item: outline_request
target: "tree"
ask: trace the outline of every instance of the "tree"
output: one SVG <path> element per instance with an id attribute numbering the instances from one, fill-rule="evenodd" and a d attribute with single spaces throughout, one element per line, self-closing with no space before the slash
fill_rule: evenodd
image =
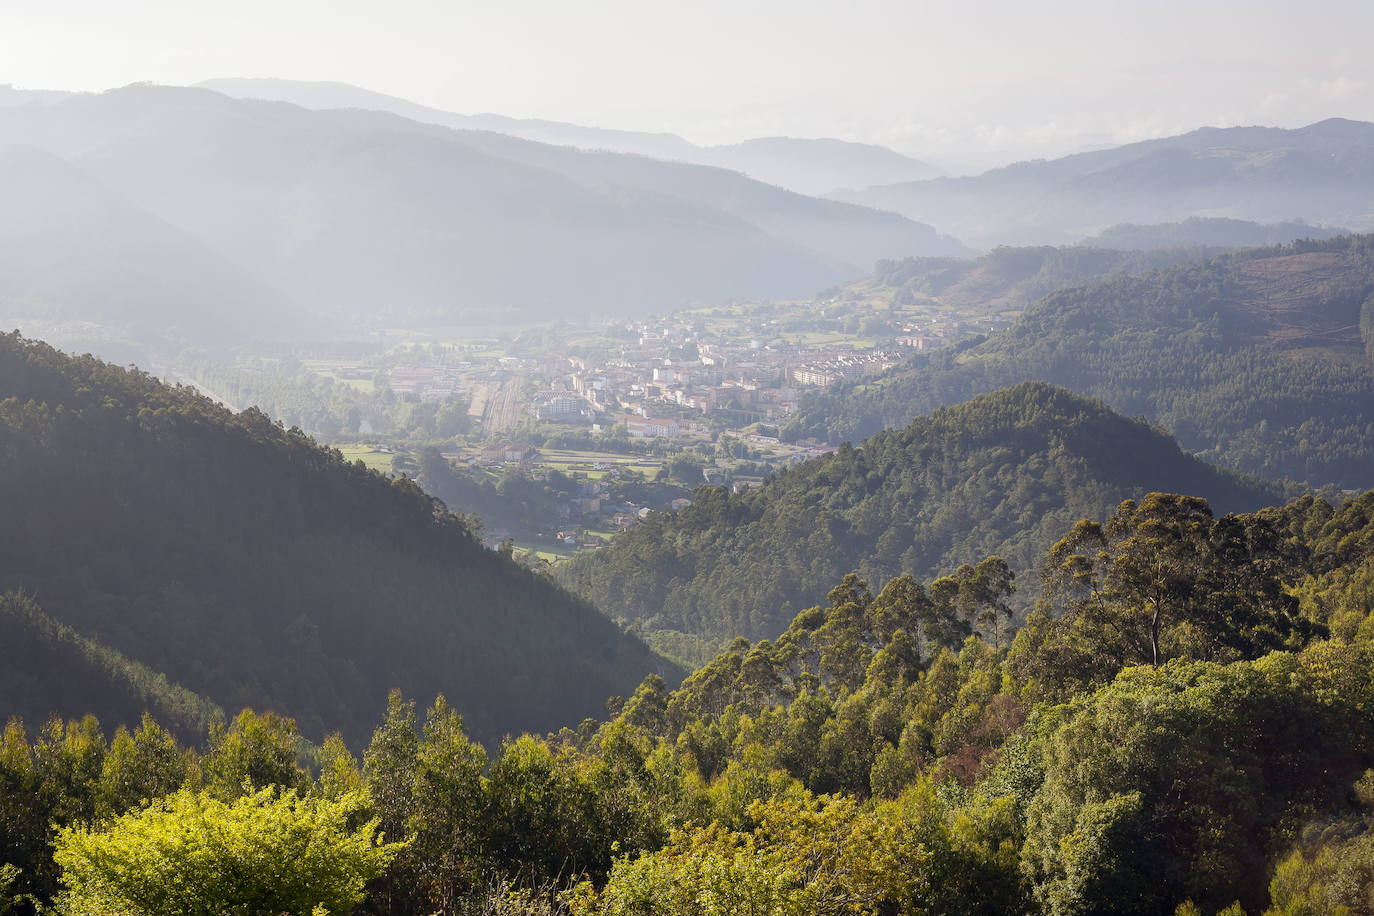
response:
<path id="1" fill-rule="evenodd" d="M 1269 889 L 1271 906 L 1264 916 L 1317 916 L 1330 913 L 1367 913 L 1374 909 L 1374 770 L 1366 772 L 1354 787 L 1360 810 L 1352 816 L 1340 819 L 1325 818 L 1309 826 L 1299 847 L 1278 863 Z"/>
<path id="2" fill-rule="evenodd" d="M 148 807 L 96 828 L 67 827 L 57 833 L 55 859 L 64 871 L 59 906 L 72 916 L 222 914 L 229 916 L 263 916 L 279 914 L 346 913 L 363 900 L 364 884 L 380 875 L 402 844 L 379 842 L 375 819 L 356 826 L 354 816 L 367 799 L 356 792 L 334 801 L 269 787 L 227 802 L 210 793 L 181 790 Z"/>
<path id="3" fill-rule="evenodd" d="M 1061 711 L 1067 718 L 1043 743 L 1044 778 L 1028 808 L 1021 865 L 1044 912 L 1053 916 L 1102 912 L 1148 914 L 1166 912 L 1188 898 L 1210 913 L 1238 899 L 1253 913 L 1266 897 L 1265 876 L 1274 842 L 1285 837 L 1294 817 L 1326 808 L 1342 796 L 1359 771 L 1369 712 L 1354 689 L 1332 690 L 1331 683 L 1368 682 L 1367 654 L 1311 652 L 1300 656 L 1276 653 L 1258 661 L 1227 664 L 1173 660 L 1157 669 L 1143 666 L 1122 673 L 1108 686 L 1079 698 Z"/>
<path id="4" fill-rule="evenodd" d="M 377 728 L 364 755 L 363 774 L 384 838 L 402 838 L 408 836 L 409 820 L 414 809 L 417 775 L 416 759 L 419 743 L 419 724 L 414 701 L 406 701 L 399 690 L 391 690 L 388 695 L 384 720 Z M 383 912 L 405 912 L 410 902 L 411 891 L 417 879 L 409 856 L 401 856 L 393 863 L 380 887 L 375 889 L 373 896 Z"/>
<path id="5" fill-rule="evenodd" d="M 1170 656 L 1223 660 L 1256 656 L 1272 649 L 1298 646 L 1321 630 L 1296 614 L 1297 602 L 1283 586 L 1299 567 L 1286 556 L 1280 532 L 1263 518 L 1230 516 L 1215 521 L 1205 499 L 1174 494 L 1150 493 L 1142 501 L 1124 500 L 1105 525 L 1083 519 L 1051 550 L 1041 578 L 1048 598 L 1062 607 L 1071 634 L 1120 666 L 1144 663 L 1159 667 Z"/>
<path id="6" fill-rule="evenodd" d="M 31 906 L 36 908 L 42 904 L 37 898 L 30 894 L 19 892 L 17 888 L 21 874 L 21 870 L 9 863 L 0 865 L 0 916 L 7 916 L 22 906 Z"/>
<path id="7" fill-rule="evenodd" d="M 100 811 L 108 815 L 118 815 L 138 805 L 163 796 L 181 787 L 194 774 L 195 766 L 190 755 L 178 746 L 174 737 L 146 713 L 140 725 L 132 734 L 122 726 L 118 729 L 103 763 L 98 790 Z"/>
<path id="8" fill-rule="evenodd" d="M 453 913 L 462 895 L 476 884 L 482 867 L 484 822 L 482 772 L 488 762 L 484 749 L 466 736 L 462 717 L 449 706 L 441 694 L 427 713 L 422 737 L 416 747 L 413 806 L 407 824 L 413 846 L 405 852 L 406 863 L 419 883 L 415 893 L 429 906 L 424 912 Z"/>
<path id="9" fill-rule="evenodd" d="M 233 721 L 227 730 L 212 736 L 210 753 L 205 757 L 203 764 L 209 785 L 227 797 L 241 792 L 246 784 L 256 787 L 270 786 L 303 787 L 308 777 L 297 763 L 297 748 L 299 736 L 294 720 L 269 712 L 260 715 L 246 708 Z"/>

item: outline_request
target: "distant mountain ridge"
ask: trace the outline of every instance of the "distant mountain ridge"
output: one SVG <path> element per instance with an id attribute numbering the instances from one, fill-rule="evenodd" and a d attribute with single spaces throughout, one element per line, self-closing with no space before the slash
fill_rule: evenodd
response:
<path id="1" fill-rule="evenodd" d="M 1266 222 L 1300 219 L 1363 231 L 1374 228 L 1374 123 L 1331 119 L 1296 129 L 1259 127 L 1203 128 L 1185 134 L 1053 159 L 1017 163 L 972 177 L 935 179 L 850 190 L 833 195 L 837 199 L 890 210 L 931 222 L 969 242 L 986 246 L 1074 242 L 1115 224 L 1173 222 L 1193 216 L 1218 216 Z"/>
<path id="2" fill-rule="evenodd" d="M 574 314 L 627 315 L 732 297 L 800 297 L 863 272 L 879 257 L 910 253 L 959 254 L 969 249 L 903 217 L 788 192 L 721 169 L 549 146 L 489 132 L 461 132 L 366 110 L 310 111 L 284 103 L 236 100 L 209 90 L 137 85 L 99 95 L 75 95 L 50 104 L 0 107 L 0 148 L 23 145 L 60 157 L 110 194 L 127 200 L 252 278 L 270 316 L 289 313 L 270 304 L 276 299 L 315 314 L 348 321 L 450 323 L 475 315 L 507 320 Z M 107 242 L 79 237 L 59 255 L 81 262 L 83 245 Z M 214 311 L 214 297 L 187 297 L 185 309 Z M 7 276 L 0 274 L 0 319 L 17 313 L 5 306 Z M 267 326 L 252 330 L 268 337 L 282 329 Z"/>
<path id="3" fill-rule="evenodd" d="M 696 490 L 691 507 L 672 513 L 653 513 L 645 523 L 613 538 L 606 547 L 557 566 L 557 577 L 615 617 L 638 621 L 646 631 L 680 631 L 720 643 L 734 636 L 773 638 L 796 612 L 821 600 L 830 584 L 854 569 L 872 583 L 906 572 L 920 579 L 951 573 L 961 564 L 1000 554 L 1015 572 L 1034 568 L 1047 548 L 1078 518 L 1106 516 L 1120 500 L 1154 490 L 1205 495 L 1220 512 L 1250 510 L 1282 500 L 1281 488 L 1218 469 L 1182 452 L 1171 438 L 1141 421 L 1124 418 L 1096 401 L 1044 383 L 1026 382 L 920 416 L 909 424 L 777 474 L 760 486 L 735 495 L 713 486 Z"/>
<path id="4" fill-rule="evenodd" d="M 313 82 L 273 79 L 226 78 L 206 80 L 195 85 L 236 97 L 284 101 L 314 109 L 356 108 L 386 111 L 415 120 L 459 129 L 490 131 L 548 144 L 630 154 L 725 168 L 804 194 L 817 195 L 848 187 L 935 178 L 940 171 L 934 166 L 880 146 L 832 139 L 806 139 L 786 137 L 757 138 L 733 144 L 702 147 L 673 134 L 595 128 L 538 119 L 520 119 L 491 114 L 461 115 L 339 82 Z"/>

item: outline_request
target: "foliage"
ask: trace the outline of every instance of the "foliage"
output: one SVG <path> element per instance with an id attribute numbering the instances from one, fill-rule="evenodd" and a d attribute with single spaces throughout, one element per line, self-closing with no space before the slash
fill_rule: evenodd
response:
<path id="1" fill-rule="evenodd" d="M 1374 450 L 1374 373 L 1353 330 L 1360 325 L 1362 305 L 1374 290 L 1374 236 L 1354 236 L 1236 253 L 1136 277 L 1118 276 L 1049 294 L 1026 310 L 1010 329 L 947 351 L 922 356 L 878 379 L 847 382 L 806 398 L 784 435 L 815 436 L 835 442 L 870 436 L 886 426 L 905 425 L 916 414 L 1028 379 L 1045 380 L 1100 399 L 1121 412 L 1146 417 L 1174 434 L 1185 449 L 1224 466 L 1269 477 L 1361 488 L 1370 485 L 1368 471 Z M 1291 267 L 1297 277 L 1310 270 L 1302 288 L 1290 282 L 1281 291 L 1248 285 L 1246 271 L 1266 258 L 1313 256 L 1310 268 Z M 1301 307 L 1281 315 L 1271 310 L 1269 296 L 1306 295 Z M 1323 274 L 1334 265 L 1345 269 L 1332 281 Z"/>
<path id="2" fill-rule="evenodd" d="M 1024 644 L 1016 659 L 1023 673 L 1049 685 L 1102 683 L 1122 668 L 1139 663 L 1158 666 L 1175 655 L 1214 660 L 1257 656 L 1268 650 L 1301 645 L 1324 627 L 1298 614 L 1298 602 L 1286 589 L 1301 574 L 1305 552 L 1285 542 L 1279 529 L 1265 516 L 1228 516 L 1216 521 L 1204 499 L 1152 492 L 1140 502 L 1124 501 L 1104 526 L 1085 519 L 1051 549 L 1042 576 L 1048 596 L 1059 603 L 1063 612 L 1053 621 L 1040 617 L 1018 637 Z"/>
<path id="3" fill-rule="evenodd" d="M 480 523 L 488 530 L 507 529 L 528 536 L 545 529 L 557 519 L 560 499 L 577 494 L 578 484 L 573 479 L 557 471 L 550 471 L 544 480 L 536 480 L 517 467 L 509 467 L 498 475 L 489 475 L 477 469 L 455 467 L 434 448 L 426 447 L 417 451 L 417 480 L 424 489 L 448 505 L 480 519 Z"/>
<path id="4" fill-rule="evenodd" d="M 610 614 L 625 619 L 642 618 L 645 628 L 676 630 L 725 641 L 734 636 L 771 637 L 843 575 L 854 568 L 874 582 L 907 573 L 922 578 L 946 573 L 994 554 L 1004 557 L 1014 572 L 1024 574 L 1077 518 L 1103 519 L 1120 500 L 1155 490 L 1202 494 L 1228 509 L 1252 509 L 1276 500 L 1277 488 L 1222 472 L 1180 452 L 1172 440 L 1143 423 L 1115 415 L 1101 404 L 1044 384 L 1027 383 L 919 418 L 905 429 L 880 433 L 857 448 L 842 446 L 836 454 L 804 463 L 746 492 L 732 495 L 718 488 L 700 488 L 687 510 L 653 515 L 646 523 L 614 539 L 606 548 L 559 565 L 556 576 Z"/>
<path id="5" fill-rule="evenodd" d="M 216 704 L 174 683 L 161 674 L 115 650 L 83 636 L 44 613 L 30 597 L 18 592 L 0 593 L 0 693 L 10 713 L 39 722 L 52 713 L 71 715 L 90 713 L 107 721 L 138 722 L 144 711 L 148 709 L 186 740 L 197 738 L 225 714 Z"/>
<path id="6" fill-rule="evenodd" d="M 944 303 L 990 311 L 994 301 L 1009 309 L 1023 307 L 1048 294 L 1111 276 L 1138 274 L 1167 267 L 1203 256 L 1204 250 L 1174 246 L 1165 251 L 1135 252 L 1120 250 L 1123 246 L 1036 247 L 999 247 L 976 259 L 916 257 L 876 262 L 873 279 L 883 286 L 894 288 L 897 302 L 913 302 L 928 297 L 937 297 Z"/>
<path id="7" fill-rule="evenodd" d="M 233 404 L 252 404 L 270 416 L 329 441 L 366 433 L 396 439 L 429 440 L 450 438 L 469 431 L 468 402 L 457 400 L 423 402 L 414 397 L 397 396 L 388 389 L 365 392 L 333 379 L 282 362 L 248 368 L 232 368 L 195 356 L 184 360 L 182 367 L 195 381 Z"/>
<path id="8" fill-rule="evenodd" d="M 377 842 L 375 820 L 354 825 L 353 817 L 365 800 L 354 794 L 335 800 L 299 796 L 293 790 L 268 787 L 226 803 L 210 793 L 181 790 L 99 828 L 68 827 L 58 832 L 54 857 L 63 870 L 64 891 L 58 902 L 60 911 L 78 916 L 116 912 L 139 916 L 171 916 L 175 914 L 293 914 L 346 913 L 363 900 L 365 884 L 380 874 L 402 845 Z"/>
<path id="9" fill-rule="evenodd" d="M 0 738 L 0 864 L 19 912 L 56 895 L 68 839 L 114 836 L 126 822 L 155 822 L 176 806 L 241 813 L 260 803 L 275 842 L 287 843 L 300 810 L 339 812 L 344 837 L 364 832 L 372 846 L 404 842 L 366 885 L 366 912 L 553 916 L 559 914 L 853 913 L 1048 914 L 1115 912 L 1247 912 L 1361 912 L 1368 881 L 1369 770 L 1374 760 L 1374 603 L 1360 581 L 1374 556 L 1374 493 L 1334 506 L 1310 496 L 1250 515 L 1213 517 L 1207 505 L 1187 496 L 1153 494 L 1122 504 L 1105 525 L 1081 523 L 1043 560 L 1045 578 L 1090 586 L 1047 589 L 1039 614 L 1005 648 L 1012 577 L 1005 561 L 990 557 L 931 582 L 900 575 L 876 591 L 851 573 L 772 641 L 737 641 L 675 690 L 653 675 L 625 700 L 612 700 L 612 717 L 552 735 L 511 737 L 489 753 L 468 736 L 463 718 L 441 697 L 423 714 L 395 692 L 360 764 L 337 736 L 306 754 L 291 720 L 247 711 L 213 730 L 202 752 L 182 748 L 151 719 L 106 743 L 94 719 L 50 722 L 31 737 L 14 721 Z M 1171 603 L 1156 665 L 1145 640 L 1123 656 L 1121 635 L 1160 575 Z M 311 884 L 336 873 L 300 857 L 281 873 Z M 64 874 L 75 910 L 82 892 L 103 893 L 79 867 Z M 163 848 L 150 842 L 129 860 L 143 864 Z M 214 869 L 201 881 L 156 885 L 213 888 Z M 269 813 L 267 800 L 286 800 L 287 810 Z M 1078 625 L 1096 614 L 1115 625 Z M 1080 656 L 1100 666 L 1082 674 Z"/>
<path id="10" fill-rule="evenodd" d="M 1367 771 L 1355 785 L 1355 809 L 1346 816 L 1310 826 L 1296 849 L 1277 864 L 1269 890 L 1272 904 L 1265 916 L 1317 916 L 1321 914 L 1364 914 L 1374 909 L 1374 771 Z"/>
<path id="11" fill-rule="evenodd" d="M 1100 691 L 1080 698 L 1071 716 L 1045 745 L 1045 780 L 1028 810 L 1023 864 L 1044 912 L 1056 914 L 1095 912 L 1157 913 L 1188 898 L 1213 911 L 1239 897 L 1248 909 L 1264 902 L 1267 865 L 1295 815 L 1332 804 L 1368 750 L 1368 728 L 1357 723 L 1365 707 L 1348 697 L 1325 698 L 1311 678 L 1314 658 L 1289 657 L 1229 664 L 1172 662 L 1160 669 L 1130 669 Z M 1346 665 L 1369 665 L 1368 654 L 1343 660 Z"/>

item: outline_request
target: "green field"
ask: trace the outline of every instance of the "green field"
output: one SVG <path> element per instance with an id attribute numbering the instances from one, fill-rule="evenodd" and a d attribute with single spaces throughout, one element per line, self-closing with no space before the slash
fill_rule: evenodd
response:
<path id="1" fill-rule="evenodd" d="M 361 460 L 368 468 L 386 473 L 392 473 L 394 453 L 380 451 L 372 446 L 364 445 L 344 445 L 337 448 L 349 462 Z"/>
<path id="2" fill-rule="evenodd" d="M 607 475 L 607 470 L 596 470 L 592 465 L 601 464 L 609 467 L 635 471 L 651 478 L 663 467 L 663 461 L 652 457 L 590 451 L 555 449 L 540 449 L 540 464 L 570 475 L 575 471 L 592 479 L 598 479 Z"/>
<path id="3" fill-rule="evenodd" d="M 517 541 L 514 545 L 516 554 L 521 555 L 532 554 L 548 563 L 555 564 L 573 556 L 573 551 L 561 547 L 554 547 L 542 542 L 538 544 Z"/>

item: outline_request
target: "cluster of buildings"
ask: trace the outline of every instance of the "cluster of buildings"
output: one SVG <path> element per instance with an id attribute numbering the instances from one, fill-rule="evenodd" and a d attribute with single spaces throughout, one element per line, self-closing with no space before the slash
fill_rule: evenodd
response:
<path id="1" fill-rule="evenodd" d="M 393 393 L 399 395 L 416 394 L 421 401 L 446 401 L 456 396 L 462 388 L 462 369 L 454 367 L 423 367 L 402 365 L 391 368 L 388 372 L 388 386 Z"/>
<path id="2" fill-rule="evenodd" d="M 568 393 L 581 398 L 593 413 L 616 418 L 632 437 L 677 436 L 698 431 L 691 418 L 727 411 L 736 426 L 758 421 L 778 422 L 795 410 L 800 394 L 793 372 L 820 357 L 851 361 L 876 368 L 877 364 L 848 352 L 822 353 L 792 345 L 762 346 L 756 341 L 734 345 L 698 342 L 685 333 L 674 334 L 671 328 L 642 333 L 636 343 L 624 346 L 619 353 L 599 364 L 578 356 L 570 360 L 572 370 L 566 381 Z"/>
<path id="3" fill-rule="evenodd" d="M 587 424 L 620 424 L 632 438 L 690 436 L 707 430 L 703 420 L 716 414 L 733 426 L 746 426 L 754 422 L 778 423 L 794 412 L 805 387 L 826 387 L 840 380 L 876 374 L 902 362 L 903 349 L 881 349 L 846 346 L 812 346 L 744 340 L 724 343 L 706 339 L 684 326 L 649 326 L 639 325 L 636 338 L 600 360 L 582 356 L 567 357 L 562 370 L 542 375 L 550 386 L 528 404 L 528 412 L 543 422 Z M 931 349 L 944 343 L 943 338 L 912 333 L 896 340 L 898 348 Z"/>
<path id="4" fill-rule="evenodd" d="M 827 387 L 841 380 L 876 374 L 899 364 L 903 358 L 902 354 L 888 351 L 867 350 L 827 354 L 826 358 L 815 360 L 791 369 L 791 377 L 797 386 Z"/>

